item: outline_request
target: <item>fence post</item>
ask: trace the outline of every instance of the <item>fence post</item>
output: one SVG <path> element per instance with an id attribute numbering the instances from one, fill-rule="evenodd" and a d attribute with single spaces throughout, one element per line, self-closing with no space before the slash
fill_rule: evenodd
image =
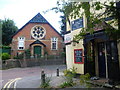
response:
<path id="1" fill-rule="evenodd" d="M 57 67 L 57 76 L 59 76 L 59 69 Z"/>
<path id="2" fill-rule="evenodd" d="M 41 76 L 41 84 L 42 86 L 45 82 L 45 74 L 43 70 L 42 69 Z"/>

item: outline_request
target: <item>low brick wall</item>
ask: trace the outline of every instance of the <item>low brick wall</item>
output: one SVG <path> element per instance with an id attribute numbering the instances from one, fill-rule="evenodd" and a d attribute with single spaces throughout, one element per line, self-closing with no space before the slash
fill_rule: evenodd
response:
<path id="1" fill-rule="evenodd" d="M 2 67 L 3 69 L 8 68 L 21 67 L 21 66 L 18 60 L 14 59 L 8 59 L 10 60 L 6 60 L 5 63 L 2 63 Z"/>
<path id="2" fill-rule="evenodd" d="M 24 59 L 26 60 L 22 59 L 21 60 L 15 59 L 9 59 L 11 60 L 6 60 L 6 62 L 2 64 L 2 68 L 7 68 L 20 67 L 29 67 L 38 66 L 51 65 L 60 65 L 65 64 L 65 60 L 63 59 L 46 59 L 48 60 L 43 59 L 39 60 L 41 59 Z"/>
<path id="3" fill-rule="evenodd" d="M 60 65 L 65 64 L 65 61 L 62 59 L 50 59 L 46 60 L 34 59 L 28 59 L 24 60 L 19 60 L 21 64 L 23 64 L 28 67 L 37 66 L 50 65 Z"/>

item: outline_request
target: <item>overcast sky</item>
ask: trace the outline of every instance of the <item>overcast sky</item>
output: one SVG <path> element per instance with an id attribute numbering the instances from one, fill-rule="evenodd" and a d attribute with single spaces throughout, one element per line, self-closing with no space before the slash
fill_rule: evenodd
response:
<path id="1" fill-rule="evenodd" d="M 48 12 L 45 14 L 42 12 L 45 11 L 53 7 L 57 6 L 56 4 L 57 0 L 0 0 L 0 19 L 8 18 L 13 20 L 18 28 L 20 28 L 24 25 L 37 14 L 40 13 L 44 16 L 53 27 L 59 31 L 60 31 L 60 26 L 59 22 L 61 19 L 60 20 L 60 15 L 63 15 L 60 13 L 56 13 L 53 11 Z"/>

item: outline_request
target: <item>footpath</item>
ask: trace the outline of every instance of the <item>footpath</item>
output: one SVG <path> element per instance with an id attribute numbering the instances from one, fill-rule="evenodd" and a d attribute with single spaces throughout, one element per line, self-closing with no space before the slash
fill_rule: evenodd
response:
<path id="1" fill-rule="evenodd" d="M 69 88 L 101 88 L 114 89 L 112 88 L 120 89 L 120 85 L 115 86 L 107 84 L 105 80 L 92 80 L 87 83 L 89 83 L 93 86 L 89 87 L 84 86 L 86 85 L 80 85 L 80 79 L 78 78 L 74 78 L 73 80 L 76 84 L 72 87 L 66 87 Z M 16 83 L 16 87 L 14 88 L 40 88 L 41 82 L 41 78 L 40 77 L 42 76 L 33 76 L 35 77 L 30 77 L 24 78 L 20 80 Z M 50 86 L 53 88 L 60 88 L 57 86 L 59 86 L 64 82 L 66 81 L 65 77 L 61 71 L 59 76 L 56 75 L 56 73 L 50 74 L 45 75 L 48 77 L 49 77 L 50 81 Z"/>

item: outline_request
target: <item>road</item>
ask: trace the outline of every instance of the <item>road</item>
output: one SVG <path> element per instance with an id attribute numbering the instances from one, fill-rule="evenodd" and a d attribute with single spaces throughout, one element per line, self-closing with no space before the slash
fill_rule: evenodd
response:
<path id="1" fill-rule="evenodd" d="M 19 68 L 14 68 L 6 70 L 0 70 L 0 76 L 2 72 L 2 78 L 0 82 L 2 82 L 2 84 L 0 88 L 1 89 L 2 87 L 7 88 L 5 87 L 9 88 L 13 86 L 14 83 L 14 86 L 20 88 L 22 85 L 22 88 L 26 87 L 26 88 L 30 86 L 26 84 L 29 82 L 31 82 L 31 83 L 35 81 L 33 80 L 39 80 L 35 83 L 38 84 L 39 84 L 41 75 L 41 71 L 44 70 L 46 74 L 50 76 L 54 75 L 55 77 L 56 73 L 56 70 L 58 67 L 61 73 L 65 68 L 66 70 L 66 66 L 64 65 L 50 65 L 46 66 L 39 66 L 35 67 Z M 19 80 L 19 86 L 16 86 L 16 84 Z M 33 87 L 35 86 L 33 85 L 32 85 Z"/>

